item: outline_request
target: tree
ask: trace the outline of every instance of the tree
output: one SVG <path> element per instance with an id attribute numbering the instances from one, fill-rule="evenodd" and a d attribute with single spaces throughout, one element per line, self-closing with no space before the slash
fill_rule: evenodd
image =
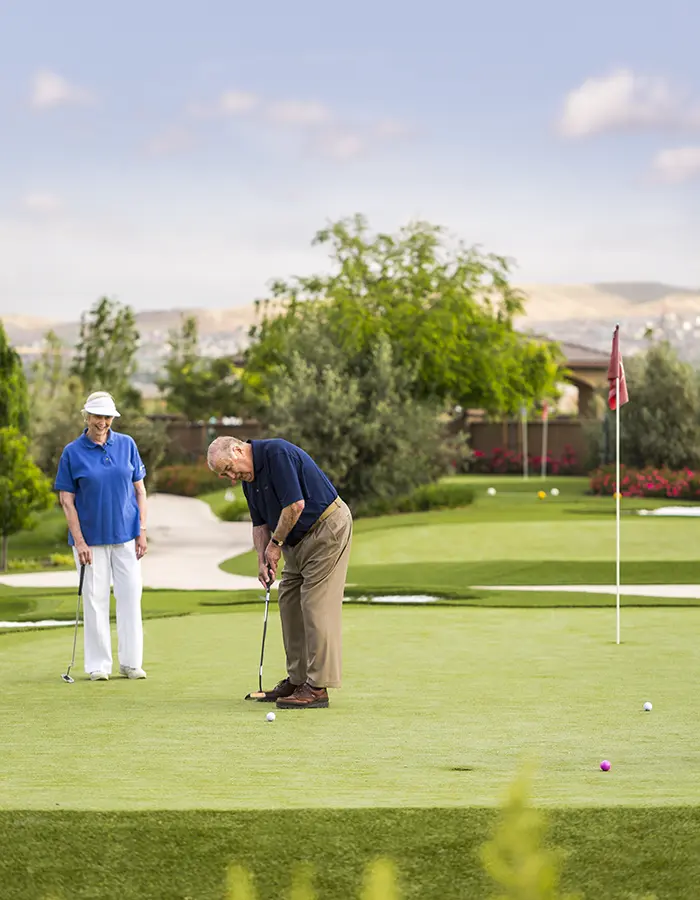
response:
<path id="1" fill-rule="evenodd" d="M 165 396 L 168 409 L 172 412 L 181 413 L 190 421 L 205 420 L 212 416 L 220 417 L 235 414 L 240 406 L 242 390 L 240 371 L 231 357 L 206 358 L 200 355 L 199 348 L 197 321 L 194 316 L 183 318 L 180 329 L 171 331 L 169 339 L 169 354 L 166 361 L 164 376 L 156 383 Z"/>
<path id="2" fill-rule="evenodd" d="M 0 320 L 0 427 L 15 427 L 23 431 L 27 429 L 29 421 L 27 385 L 21 359 L 19 355 L 10 343 L 3 325 Z"/>
<path id="3" fill-rule="evenodd" d="M 49 330 L 45 335 L 41 353 L 31 368 L 31 379 L 29 389 L 30 402 L 33 408 L 35 402 L 41 397 L 52 400 L 60 393 L 68 377 L 66 361 L 66 347 L 53 330 Z"/>
<path id="4" fill-rule="evenodd" d="M 697 373 L 690 364 L 681 361 L 675 349 L 667 341 L 652 343 L 644 353 L 629 358 L 625 363 L 630 402 L 621 407 L 621 449 L 623 461 L 628 465 L 636 467 L 652 466 L 676 469 L 700 464 L 700 387 Z"/>
<path id="5" fill-rule="evenodd" d="M 1 428 L 0 433 L 0 570 L 7 571 L 7 552 L 9 537 L 21 530 L 32 526 L 35 513 L 51 508 L 54 503 L 51 481 L 46 478 L 30 457 L 28 437 L 23 436 L 17 428 Z"/>
<path id="6" fill-rule="evenodd" d="M 325 330 L 323 321 L 307 316 L 279 351 L 284 361 L 274 373 L 269 401 L 262 418 L 267 434 L 286 438 L 308 451 L 329 476 L 345 499 L 353 506 L 369 499 L 389 498 L 409 493 L 420 485 L 431 481 L 445 470 L 441 450 L 442 434 L 435 402 L 413 398 L 409 370 L 394 364 L 391 345 L 386 335 L 378 335 L 361 374 L 349 370 L 347 358 Z"/>
<path id="7" fill-rule="evenodd" d="M 88 313 L 81 315 L 80 333 L 71 368 L 71 374 L 79 377 L 86 393 L 103 389 L 114 395 L 125 408 L 141 408 L 141 399 L 139 392 L 132 386 L 131 382 L 136 370 L 136 355 L 139 343 L 139 333 L 137 329 L 133 310 L 103 296 Z"/>
<path id="8" fill-rule="evenodd" d="M 85 400 L 85 390 L 81 379 L 76 375 L 71 375 L 65 348 L 54 332 L 50 331 L 46 334 L 41 355 L 32 367 L 29 395 L 32 414 L 30 429 L 32 457 L 43 472 L 52 478 L 55 474 L 63 447 L 79 435 L 83 426 L 80 411 Z"/>
<path id="9" fill-rule="evenodd" d="M 513 319 L 523 312 L 523 297 L 509 285 L 510 268 L 506 259 L 450 243 L 441 228 L 419 222 L 402 229 L 397 235 L 370 235 L 363 217 L 337 222 L 317 233 L 313 243 L 328 245 L 334 270 L 329 274 L 295 278 L 273 284 L 271 300 L 261 306 L 262 320 L 252 333 L 254 341 L 247 354 L 246 377 L 250 386 L 256 378 L 259 401 L 264 404 L 269 380 L 265 374 L 279 367 L 284 337 L 309 315 L 322 315 L 327 332 L 351 362 L 353 371 L 359 375 L 370 365 L 372 349 L 381 334 L 389 338 L 394 365 L 411 368 L 413 376 L 411 392 L 415 398 L 484 409 L 491 413 L 511 413 L 555 392 L 561 358 L 554 344 L 514 332 Z"/>

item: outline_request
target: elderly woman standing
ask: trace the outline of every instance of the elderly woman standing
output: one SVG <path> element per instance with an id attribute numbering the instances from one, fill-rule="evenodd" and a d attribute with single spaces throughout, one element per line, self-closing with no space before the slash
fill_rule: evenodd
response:
<path id="1" fill-rule="evenodd" d="M 107 680 L 112 671 L 110 617 L 110 588 L 113 581 L 116 603 L 119 673 L 131 679 L 146 678 L 143 668 L 143 631 L 141 613 L 142 580 L 139 562 L 148 549 L 145 535 L 147 502 L 144 480 L 146 471 L 134 441 L 130 436 L 112 431 L 111 423 L 119 414 L 111 394 L 97 391 L 89 396 L 82 411 L 86 427 L 80 436 L 65 447 L 60 458 L 55 485 L 69 527 L 69 543 L 72 547 L 77 566 L 86 565 L 83 593 L 84 609 L 84 656 L 85 670 L 93 681 Z"/>

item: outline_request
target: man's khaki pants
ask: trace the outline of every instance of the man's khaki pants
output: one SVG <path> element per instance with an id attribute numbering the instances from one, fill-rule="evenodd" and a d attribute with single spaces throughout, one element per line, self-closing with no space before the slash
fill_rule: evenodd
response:
<path id="1" fill-rule="evenodd" d="M 278 598 L 287 664 L 287 674 L 293 684 L 300 685 L 307 681 L 316 688 L 338 688 L 341 684 L 342 634 L 342 606 L 352 538 L 353 522 L 351 512 L 342 499 L 339 505 L 310 531 L 295 547 L 283 547 L 285 563 L 279 588 Z"/>

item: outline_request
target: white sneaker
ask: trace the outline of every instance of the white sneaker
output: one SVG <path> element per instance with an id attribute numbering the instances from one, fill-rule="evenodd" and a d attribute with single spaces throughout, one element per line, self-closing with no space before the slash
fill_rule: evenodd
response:
<path id="1" fill-rule="evenodd" d="M 145 671 L 139 667 L 132 667 L 121 665 L 119 669 L 121 675 L 131 679 L 145 679 L 147 676 Z"/>
<path id="2" fill-rule="evenodd" d="M 105 681 L 109 680 L 109 676 L 107 673 L 100 671 L 97 671 L 90 673 L 90 681 Z"/>

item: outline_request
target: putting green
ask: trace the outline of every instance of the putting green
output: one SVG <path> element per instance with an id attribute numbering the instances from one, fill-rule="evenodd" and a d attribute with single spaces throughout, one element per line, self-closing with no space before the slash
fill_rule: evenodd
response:
<path id="1" fill-rule="evenodd" d="M 146 621 L 147 682 L 62 683 L 71 643 L 69 630 L 0 636 L 0 719 L 0 806 L 26 810 L 289 809 L 307 807 L 370 807 L 490 806 L 498 803 L 523 759 L 539 763 L 534 800 L 543 806 L 644 806 L 699 803 L 697 757 L 700 728 L 694 707 L 696 644 L 700 609 L 627 609 L 623 617 L 623 645 L 615 646 L 613 610 L 508 610 L 453 608 L 347 608 L 345 612 L 345 689 L 333 693 L 329 710 L 278 713 L 273 725 L 264 720 L 269 707 L 243 701 L 244 693 L 256 687 L 261 621 L 260 610 Z M 273 614 L 268 636 L 267 683 L 283 674 L 279 624 Z M 597 765 L 604 757 L 612 760 L 612 772 L 602 774 Z M 647 698 L 655 703 L 652 714 L 641 711 Z"/>
<path id="2" fill-rule="evenodd" d="M 410 532 L 397 528 L 357 535 L 353 543 L 352 565 L 364 565 L 432 561 L 479 562 L 489 558 L 504 560 L 535 560 L 542 561 L 615 559 L 615 519 L 601 520 L 525 522 L 510 521 L 443 524 L 411 527 Z M 641 519 L 626 520 L 624 528 L 624 561 L 656 559 L 673 560 L 700 560 L 700 523 L 683 520 Z"/>

